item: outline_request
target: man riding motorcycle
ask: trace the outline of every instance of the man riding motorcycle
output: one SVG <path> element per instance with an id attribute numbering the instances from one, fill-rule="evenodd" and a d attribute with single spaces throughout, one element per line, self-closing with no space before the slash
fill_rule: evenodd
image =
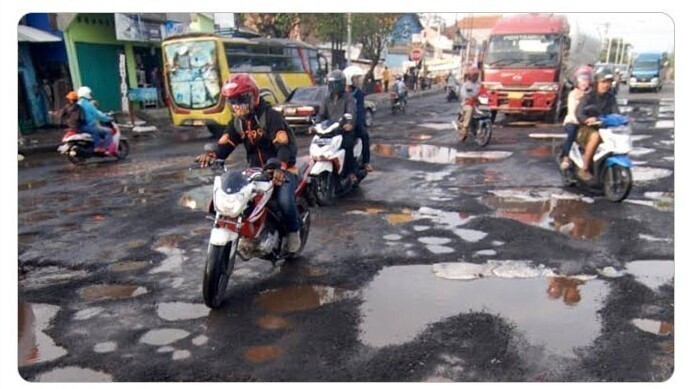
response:
<path id="1" fill-rule="evenodd" d="M 467 71 L 466 76 L 466 80 L 462 85 L 460 91 L 460 103 L 462 114 L 462 122 L 460 130 L 460 141 L 463 141 L 467 138 L 468 130 L 474 109 L 473 105 L 469 104 L 470 100 L 475 98 L 479 93 L 480 85 L 478 81 L 479 79 L 479 69 L 475 66 L 471 66 Z"/>
<path id="2" fill-rule="evenodd" d="M 369 137 L 366 122 L 365 94 L 361 88 L 364 76 L 364 72 L 360 67 L 352 65 L 343 70 L 346 77 L 346 85 L 350 93 L 355 100 L 356 104 L 356 111 L 357 117 L 355 129 L 355 133 L 356 137 L 361 139 L 362 143 L 362 160 L 363 166 L 368 173 L 373 171 L 370 162 L 370 148 Z"/>
<path id="3" fill-rule="evenodd" d="M 87 86 L 83 86 L 77 89 L 78 100 L 77 104 L 82 108 L 85 122 L 81 129 L 82 131 L 90 134 L 94 141 L 95 151 L 106 151 L 112 155 L 116 154 L 117 147 L 112 140 L 112 134 L 110 129 L 100 126 L 99 122 L 111 122 L 113 119 L 99 110 L 93 103 L 92 98 L 92 90 Z"/>
<path id="4" fill-rule="evenodd" d="M 585 107 L 596 107 L 597 114 L 600 116 L 616 113 L 620 113 L 618 107 L 616 98 L 612 90 L 612 85 L 614 78 L 614 73 L 608 67 L 601 67 L 594 74 L 595 87 L 586 94 L 579 103 L 576 115 L 578 121 L 582 126 L 578 131 L 576 140 L 579 145 L 585 148 L 583 159 L 583 167 L 577 171 L 578 177 L 584 181 L 589 181 L 593 179 L 592 175 L 589 171 L 592 160 L 597 147 L 602 140 L 597 129 L 592 125 L 599 120 L 594 116 L 588 116 L 585 112 Z"/>
<path id="5" fill-rule="evenodd" d="M 343 169 L 343 175 L 349 177 L 353 183 L 357 181 L 357 177 L 354 173 L 354 163 L 355 163 L 353 150 L 355 142 L 355 136 L 354 125 L 357 121 L 356 103 L 351 94 L 345 93 L 346 81 L 345 74 L 340 70 L 333 70 L 327 74 L 327 82 L 329 94 L 324 100 L 322 104 L 323 109 L 319 112 L 319 116 L 317 122 L 328 120 L 334 122 L 344 120 L 343 131 L 343 141 L 342 146 L 345 151 L 345 157 Z M 351 119 L 345 118 L 345 114 L 351 114 Z"/>
<path id="6" fill-rule="evenodd" d="M 398 75 L 396 78 L 396 81 L 394 85 L 394 90 L 396 94 L 396 98 L 402 101 L 405 101 L 407 97 L 407 87 L 406 87 L 402 76 Z"/>
<path id="7" fill-rule="evenodd" d="M 301 244 L 299 233 L 299 222 L 295 194 L 297 182 L 297 170 L 296 163 L 297 145 L 294 133 L 284 120 L 281 114 L 274 110 L 259 94 L 259 89 L 254 79 L 249 74 L 236 74 L 224 85 L 221 92 L 230 106 L 235 119 L 230 122 L 218 142 L 218 153 L 209 152 L 199 155 L 197 159 L 201 167 L 205 167 L 215 159 L 226 159 L 240 144 L 244 145 L 250 167 L 262 167 L 270 158 L 277 158 L 281 163 L 280 169 L 276 169 L 273 174 L 273 181 L 276 186 L 277 202 L 287 224 L 288 253 L 297 253 Z"/>

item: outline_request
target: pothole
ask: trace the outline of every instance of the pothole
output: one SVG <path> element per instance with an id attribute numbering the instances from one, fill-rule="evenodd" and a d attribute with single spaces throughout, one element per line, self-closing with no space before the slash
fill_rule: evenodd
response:
<path id="1" fill-rule="evenodd" d="M 81 288 L 78 293 L 83 300 L 88 301 L 108 300 L 129 298 L 139 296 L 147 293 L 149 291 L 144 287 L 133 285 L 126 285 L 107 284 L 103 285 L 94 285 Z"/>
<path id="2" fill-rule="evenodd" d="M 283 288 L 264 291 L 254 300 L 257 304 L 272 313 L 277 314 L 313 310 L 325 305 L 335 302 L 347 297 L 346 290 L 338 288 L 316 285 L 294 285 Z"/>

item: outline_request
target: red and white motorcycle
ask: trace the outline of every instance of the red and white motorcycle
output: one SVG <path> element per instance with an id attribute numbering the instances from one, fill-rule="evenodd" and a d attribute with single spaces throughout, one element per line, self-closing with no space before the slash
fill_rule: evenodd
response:
<path id="1" fill-rule="evenodd" d="M 276 200 L 272 199 L 274 190 L 272 174 L 281 164 L 274 159 L 268 161 L 264 168 L 249 168 L 243 171 L 237 170 L 228 171 L 223 160 L 215 160 L 209 166 L 215 170 L 222 170 L 222 174 L 216 176 L 214 180 L 212 201 L 208 211 L 214 216 L 208 216 L 213 222 L 208 248 L 202 288 L 204 301 L 207 306 L 215 309 L 221 305 L 237 256 L 246 261 L 255 257 L 275 262 L 282 259 L 288 260 L 300 255 L 307 241 L 310 227 L 310 210 L 306 199 L 307 175 L 310 163 L 304 160 L 297 160 L 298 180 L 295 192 L 300 226 L 299 230 L 301 245 L 297 253 L 291 254 L 287 251 L 287 232 Z"/>
<path id="2" fill-rule="evenodd" d="M 69 161 L 76 165 L 81 164 L 88 158 L 96 157 L 100 158 L 109 157 L 115 157 L 119 160 L 123 159 L 129 154 L 129 146 L 128 141 L 121 133 L 115 121 L 101 123 L 102 126 L 110 128 L 112 135 L 112 142 L 117 145 L 117 150 L 114 155 L 106 152 L 95 151 L 95 144 L 91 135 L 72 128 L 67 129 L 62 139 L 57 151 L 68 157 Z"/>

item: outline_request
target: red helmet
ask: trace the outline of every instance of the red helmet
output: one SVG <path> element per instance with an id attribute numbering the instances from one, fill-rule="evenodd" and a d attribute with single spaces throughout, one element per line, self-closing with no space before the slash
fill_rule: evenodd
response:
<path id="1" fill-rule="evenodd" d="M 228 100 L 234 100 L 238 101 L 242 104 L 250 104 L 250 107 L 255 107 L 259 102 L 259 89 L 253 78 L 249 75 L 244 73 L 232 76 L 230 80 L 226 82 L 222 89 L 222 95 Z"/>

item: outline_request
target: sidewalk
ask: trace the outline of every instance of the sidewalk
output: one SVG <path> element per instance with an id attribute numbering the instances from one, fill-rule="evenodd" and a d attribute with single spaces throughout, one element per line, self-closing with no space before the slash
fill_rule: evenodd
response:
<path id="1" fill-rule="evenodd" d="M 131 141 L 140 135 L 145 136 L 151 133 L 187 140 L 208 137 L 209 133 L 203 128 L 176 127 L 172 125 L 167 107 L 136 111 L 135 126 L 130 123 L 129 115 L 118 113 L 115 118 L 122 133 Z M 25 154 L 56 151 L 64 133 L 64 129 L 60 128 L 37 129 L 33 133 L 21 136 L 18 145 L 18 153 Z M 388 92 L 367 95 L 366 99 L 376 103 L 377 111 L 390 109 L 391 104 Z M 408 99 L 443 93 L 443 85 L 433 85 L 430 89 L 419 91 L 409 91 Z"/>

